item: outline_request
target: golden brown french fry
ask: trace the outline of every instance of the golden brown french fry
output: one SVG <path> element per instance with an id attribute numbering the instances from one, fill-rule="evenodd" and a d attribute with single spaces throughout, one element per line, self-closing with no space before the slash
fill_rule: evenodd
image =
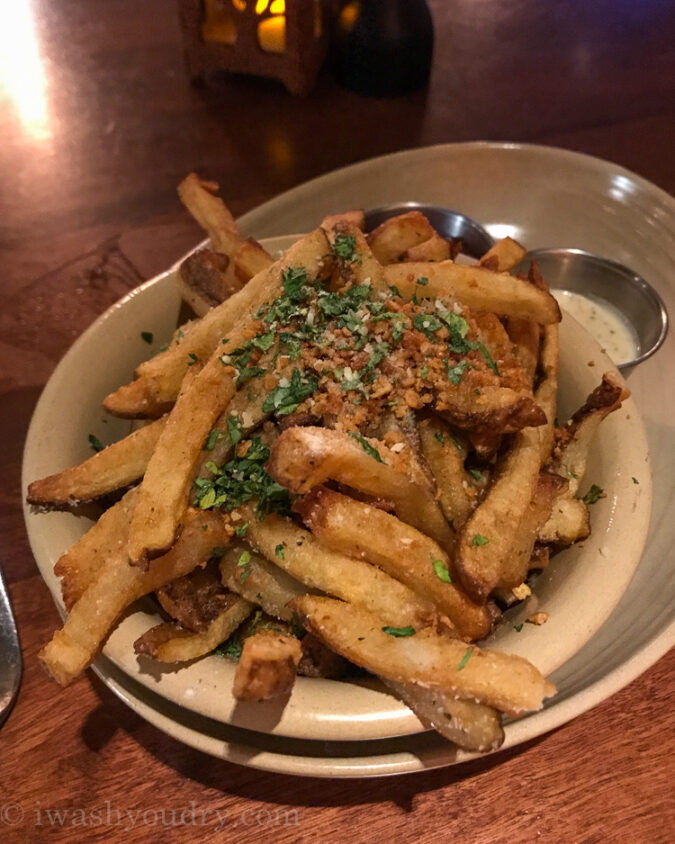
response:
<path id="1" fill-rule="evenodd" d="M 368 235 L 368 243 L 376 259 L 382 264 L 387 264 L 400 258 L 407 250 L 420 244 L 432 238 L 436 233 L 426 217 L 419 211 L 413 211 L 387 219 Z"/>
<path id="2" fill-rule="evenodd" d="M 288 695 L 292 689 L 299 664 L 302 657 L 302 648 L 297 638 L 267 630 L 262 630 L 245 639 L 241 656 L 235 672 L 233 692 L 235 698 L 244 701 L 261 701 Z"/>
<path id="3" fill-rule="evenodd" d="M 479 487 L 464 466 L 467 455 L 466 444 L 454 434 L 450 426 L 437 417 L 421 420 L 418 428 L 423 455 L 432 471 L 438 490 L 439 503 L 447 520 L 457 531 L 469 517 L 478 498 Z"/>
<path id="4" fill-rule="evenodd" d="M 466 750 L 485 752 L 498 749 L 505 739 L 499 715 L 496 710 L 475 701 L 458 699 L 435 689 L 426 689 L 417 685 L 386 680 L 385 684 L 398 697 L 411 708 L 424 724 L 433 728 L 446 738 Z"/>
<path id="5" fill-rule="evenodd" d="M 477 390 L 463 380 L 458 385 L 442 394 L 436 404 L 436 409 L 441 416 L 463 430 L 473 433 L 498 435 L 516 433 L 526 427 L 545 425 L 547 415 L 531 396 L 506 387 L 494 386 L 485 386 Z"/>
<path id="6" fill-rule="evenodd" d="M 265 379 L 253 379 L 237 391 L 228 405 L 215 422 L 199 458 L 194 474 L 195 477 L 208 477 L 212 474 L 206 464 L 213 463 L 220 468 L 232 455 L 234 448 L 228 429 L 228 419 L 236 420 L 239 429 L 243 437 L 247 436 L 269 417 L 270 413 L 262 410 L 263 405 L 270 391 L 265 385 Z M 290 379 L 294 365 L 290 364 L 274 372 L 276 379 L 286 377 Z M 269 369 L 273 359 L 272 354 L 261 359 L 260 366 L 264 368 L 269 361 Z"/>
<path id="7" fill-rule="evenodd" d="M 541 363 L 543 371 L 543 378 L 536 392 L 537 403 L 545 410 L 546 423 L 540 426 L 523 428 L 514 439 L 512 447 L 498 462 L 495 477 L 484 498 L 462 529 L 458 543 L 455 561 L 462 584 L 470 596 L 477 601 L 485 601 L 494 588 L 509 588 L 522 582 L 527 573 L 529 559 L 538 530 L 549 516 L 532 503 L 536 497 L 540 468 L 548 453 L 553 434 L 557 385 L 558 327 L 554 325 L 545 327 Z M 541 497 L 541 503 L 550 507 L 553 496 Z"/>
<path id="8" fill-rule="evenodd" d="M 601 422 L 607 415 L 620 407 L 622 402 L 630 396 L 630 392 L 618 374 L 609 371 L 603 375 L 601 384 L 589 395 L 585 403 L 572 417 L 564 427 L 556 432 L 556 440 L 552 459 L 548 467 L 550 471 L 556 472 L 569 480 L 570 495 L 575 495 L 584 476 L 591 442 Z"/>
<path id="9" fill-rule="evenodd" d="M 481 266 L 487 266 L 491 269 L 498 272 L 509 272 L 521 262 L 527 253 L 527 250 L 519 243 L 515 240 L 509 237 L 505 237 L 496 242 L 481 258 L 479 264 Z"/>
<path id="10" fill-rule="evenodd" d="M 369 283 L 373 290 L 386 290 L 383 271 L 382 267 L 373 254 L 364 235 L 358 226 L 348 222 L 338 222 L 325 232 L 333 251 L 337 266 L 341 275 L 342 283 L 349 282 L 353 284 L 360 284 Z"/>
<path id="11" fill-rule="evenodd" d="M 196 362 L 208 359 L 224 338 L 245 321 L 252 318 L 260 306 L 282 293 L 282 271 L 292 267 L 304 266 L 310 281 L 329 272 L 331 268 L 327 240 L 319 228 L 294 244 L 279 261 L 257 275 L 220 305 L 211 309 L 202 319 L 192 325 L 179 342 L 138 366 L 136 380 L 112 393 L 103 402 L 105 408 L 116 415 L 131 416 L 135 415 L 144 416 L 160 415 L 172 406 L 179 394 L 184 376 Z"/>
<path id="12" fill-rule="evenodd" d="M 250 614 L 254 605 L 237 595 L 230 595 L 228 604 L 208 625 L 203 631 L 196 633 L 172 623 L 162 623 L 150 629 L 135 641 L 134 650 L 136 654 L 149 656 L 162 663 L 176 663 L 189 661 L 207 655 L 228 638 Z"/>
<path id="13" fill-rule="evenodd" d="M 288 622 L 292 620 L 293 613 L 289 606 L 290 601 L 294 598 L 312 591 L 308 587 L 260 554 L 240 543 L 227 547 L 220 563 L 222 582 L 230 589 L 250 601 L 259 604 L 267 614 Z M 253 513 L 253 517 L 257 522 L 257 514 Z"/>
<path id="14" fill-rule="evenodd" d="M 509 338 L 514 345 L 518 359 L 526 374 L 530 386 L 534 381 L 539 355 L 539 349 L 541 329 L 538 323 L 523 319 L 509 317 L 506 321 L 506 328 Z"/>
<path id="15" fill-rule="evenodd" d="M 399 629 L 398 634 L 385 632 L 380 619 L 360 608 L 333 599 L 313 596 L 303 596 L 294 600 L 293 605 L 307 629 L 343 656 L 388 681 L 421 686 L 426 689 L 439 690 L 452 696 L 479 702 L 513 715 L 540 709 L 544 699 L 555 693 L 555 687 L 531 664 L 523 658 L 467 645 L 458 640 L 438 635 L 428 628 L 411 636 Z"/>
<path id="16" fill-rule="evenodd" d="M 190 213 L 208 234 L 214 250 L 230 256 L 234 255 L 242 240 L 241 235 L 232 215 L 222 200 L 214 194 L 218 191 L 218 185 L 214 183 L 203 181 L 194 173 L 190 173 L 178 186 L 178 193 L 181 200 Z"/>
<path id="17" fill-rule="evenodd" d="M 451 246 L 449 242 L 443 238 L 435 231 L 430 238 L 418 244 L 407 249 L 402 255 L 402 260 L 416 262 L 437 261 L 443 261 L 451 259 Z"/>
<path id="18" fill-rule="evenodd" d="M 248 238 L 243 241 L 234 254 L 232 262 L 235 274 L 241 281 L 245 283 L 259 273 L 267 269 L 274 263 L 274 259 L 270 255 L 261 245 L 258 241 L 253 238 Z"/>
<path id="19" fill-rule="evenodd" d="M 291 520 L 269 513 L 262 522 L 257 519 L 254 506 L 246 505 L 244 510 L 249 521 L 248 537 L 262 553 L 288 574 L 312 589 L 317 589 L 366 608 L 388 623 L 408 623 L 417 628 L 435 624 L 437 614 L 433 603 L 379 569 L 360 559 L 354 559 L 321 544 L 309 533 L 297 527 Z"/>
<path id="20" fill-rule="evenodd" d="M 170 552 L 152 561 L 147 571 L 130 565 L 126 559 L 109 558 L 95 579 L 72 607 L 64 626 L 40 652 L 40 659 L 51 676 L 62 685 L 66 685 L 83 671 L 93 659 L 119 616 L 133 601 L 184 575 L 206 561 L 216 546 L 224 547 L 229 540 L 229 533 L 220 514 L 191 510 L 186 513 L 182 534 Z"/>
<path id="21" fill-rule="evenodd" d="M 318 487 L 294 506 L 321 545 L 358 559 L 368 560 L 430 602 L 454 624 L 459 635 L 473 640 L 485 637 L 490 631 L 496 611 L 493 606 L 479 606 L 470 600 L 453 577 L 453 568 L 451 560 L 441 547 L 429 537 L 383 511 L 338 493 Z"/>
<path id="22" fill-rule="evenodd" d="M 365 215 L 362 209 L 350 210 L 337 214 L 326 215 L 320 224 L 321 228 L 327 231 L 334 228 L 338 224 L 346 223 L 363 231 L 365 224 Z"/>
<path id="23" fill-rule="evenodd" d="M 145 473 L 130 530 L 128 551 L 132 563 L 144 565 L 147 558 L 157 555 L 171 546 L 187 502 L 194 469 L 204 443 L 216 420 L 235 394 L 237 371 L 234 367 L 223 363 L 221 356 L 237 348 L 256 333 L 258 323 L 251 314 L 235 329 L 229 332 L 228 342 L 221 344 L 187 390 L 180 395 L 168 419 Z M 313 281 L 323 269 L 327 245 L 323 232 L 317 230 L 289 249 L 283 260 L 270 268 L 261 304 L 273 301 L 283 290 L 282 271 L 295 261 L 306 269 L 308 280 Z M 245 289 L 255 283 L 255 278 Z"/>
<path id="24" fill-rule="evenodd" d="M 231 260 L 228 256 L 209 249 L 202 249 L 191 254 L 181 262 L 178 273 L 182 298 L 199 317 L 203 316 L 212 308 L 218 305 L 244 285 L 234 273 Z"/>
<path id="25" fill-rule="evenodd" d="M 210 624 L 232 602 L 232 596 L 222 583 L 217 562 L 214 558 L 204 567 L 197 568 L 188 574 L 173 581 L 157 590 L 155 596 L 163 610 L 183 628 L 196 633 L 204 632 Z"/>
<path id="26" fill-rule="evenodd" d="M 458 264 L 451 261 L 438 262 L 389 264 L 384 269 L 385 282 L 389 285 L 395 285 L 405 300 L 411 300 L 414 295 L 430 299 L 447 298 L 457 301 L 471 309 L 495 312 L 499 315 L 523 318 L 546 324 L 558 323 L 562 317 L 556 300 L 547 292 L 526 281 L 504 273 L 496 273 L 480 267 Z M 419 277 L 427 278 L 428 282 L 423 288 L 416 283 Z"/>
<path id="27" fill-rule="evenodd" d="M 65 606 L 68 611 L 80 598 L 106 565 L 122 565 L 127 562 L 126 541 L 133 511 L 136 505 L 138 491 L 137 487 L 127 492 L 121 500 L 104 512 L 97 522 L 64 554 L 59 558 L 54 567 L 54 574 L 61 578 L 61 589 Z"/>
<path id="28" fill-rule="evenodd" d="M 557 546 L 567 546 L 584 539 L 590 535 L 590 520 L 588 507 L 582 500 L 572 496 L 566 484 L 564 491 L 553 502 L 550 515 L 544 525 L 540 527 L 537 537 L 537 541 Z"/>
<path id="29" fill-rule="evenodd" d="M 417 527 L 432 537 L 451 553 L 454 547 L 455 535 L 442 513 L 430 486 L 410 477 L 406 464 L 405 450 L 396 454 L 376 440 L 354 439 L 344 432 L 316 427 L 286 429 L 274 443 L 268 463 L 268 471 L 276 481 L 294 492 L 302 494 L 329 479 L 337 481 L 363 493 L 392 502 L 396 513 L 404 521 Z M 369 451 L 364 450 L 364 441 Z"/>
<path id="30" fill-rule="evenodd" d="M 27 495 L 28 502 L 35 505 L 60 504 L 91 500 L 127 486 L 142 477 L 167 419 L 162 418 L 143 427 L 105 448 L 80 464 L 30 484 Z"/>

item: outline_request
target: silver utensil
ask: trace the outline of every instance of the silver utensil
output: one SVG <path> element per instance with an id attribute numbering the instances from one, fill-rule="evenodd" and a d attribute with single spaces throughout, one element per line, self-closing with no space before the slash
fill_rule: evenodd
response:
<path id="1" fill-rule="evenodd" d="M 449 240 L 458 239 L 462 241 L 463 251 L 475 258 L 479 258 L 494 245 L 495 241 L 487 231 L 476 221 L 464 214 L 447 208 L 416 202 L 402 202 L 379 207 L 365 212 L 365 229 L 369 232 L 391 217 L 407 213 L 411 211 L 420 211 L 425 215 L 435 230 L 444 238 Z"/>
<path id="2" fill-rule="evenodd" d="M 617 364 L 619 369 L 627 370 L 651 357 L 660 347 L 664 341 L 668 330 L 668 315 L 661 297 L 645 279 L 621 263 L 579 249 L 567 248 L 544 248 L 530 251 L 521 263 L 513 272 L 527 271 L 532 260 L 536 260 L 544 277 L 551 288 L 579 294 L 619 312 L 634 331 L 637 339 L 637 352 L 634 358 Z"/>
<path id="3" fill-rule="evenodd" d="M 0 569 L 0 724 L 2 724 L 9 713 L 16 698 L 22 678 L 22 658 L 17 626 L 13 613 L 5 581 Z"/>

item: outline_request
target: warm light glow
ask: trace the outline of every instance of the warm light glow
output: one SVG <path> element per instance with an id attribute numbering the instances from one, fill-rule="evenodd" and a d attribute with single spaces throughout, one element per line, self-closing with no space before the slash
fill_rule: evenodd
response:
<path id="1" fill-rule="evenodd" d="M 278 16 L 265 19 L 258 26 L 258 39 L 261 49 L 266 52 L 280 54 L 285 52 L 286 46 L 286 21 L 284 16 Z"/>
<path id="2" fill-rule="evenodd" d="M 232 4 L 236 10 L 242 12 L 246 10 L 246 0 L 232 0 Z"/>
<path id="3" fill-rule="evenodd" d="M 510 237 L 514 239 L 518 239 L 520 232 L 520 228 L 514 225 L 498 223 L 490 223 L 483 226 L 496 241 L 506 237 Z"/>
<path id="4" fill-rule="evenodd" d="M 352 29 L 360 14 L 360 2 L 353 2 L 346 5 L 342 10 L 339 17 L 340 25 L 343 30 L 348 32 Z"/>
<path id="5" fill-rule="evenodd" d="M 232 16 L 231 10 L 227 8 L 216 0 L 206 0 L 205 7 L 205 19 L 202 26 L 202 37 L 207 42 L 214 42 L 232 45 L 236 42 L 237 33 L 235 23 Z"/>
<path id="6" fill-rule="evenodd" d="M 263 14 L 266 10 L 269 4 L 269 0 L 257 0 L 255 8 L 255 12 L 259 15 Z"/>
<path id="7" fill-rule="evenodd" d="M 25 132 L 38 141 L 50 139 L 52 135 L 48 111 L 46 79 L 44 65 L 37 38 L 32 8 L 29 0 L 0 0 L 0 102 L 8 102 L 13 106 Z"/>
<path id="8" fill-rule="evenodd" d="M 285 13 L 285 0 L 272 0 L 270 8 L 270 13 L 274 15 L 283 14 Z"/>

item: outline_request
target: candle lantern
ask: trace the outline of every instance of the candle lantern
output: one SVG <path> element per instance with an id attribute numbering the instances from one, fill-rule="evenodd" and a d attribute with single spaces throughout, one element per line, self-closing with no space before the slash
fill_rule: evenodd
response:
<path id="1" fill-rule="evenodd" d="M 202 78 L 211 71 L 220 70 L 278 78 L 292 94 L 305 94 L 311 89 L 326 54 L 331 20 L 335 10 L 335 0 L 179 0 L 179 10 L 187 70 L 192 80 Z"/>

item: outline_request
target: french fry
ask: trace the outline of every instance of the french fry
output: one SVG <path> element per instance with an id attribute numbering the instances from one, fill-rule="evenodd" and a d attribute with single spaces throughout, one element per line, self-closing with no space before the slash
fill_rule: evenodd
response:
<path id="1" fill-rule="evenodd" d="M 539 355 L 540 335 L 541 331 L 540 324 L 524 319 L 509 317 L 506 321 L 506 328 L 509 338 L 515 346 L 517 357 L 528 379 L 528 383 L 532 385 L 534 381 Z"/>
<path id="2" fill-rule="evenodd" d="M 224 337 L 247 320 L 252 318 L 260 306 L 280 293 L 283 270 L 304 265 L 310 280 L 330 271 L 330 263 L 327 258 L 328 246 L 322 230 L 316 230 L 292 246 L 279 261 L 257 275 L 220 305 L 211 309 L 202 319 L 195 323 L 180 341 L 139 366 L 136 380 L 112 393 L 103 400 L 104 407 L 113 414 L 127 416 L 145 416 L 160 415 L 173 405 L 179 394 L 183 378 L 196 361 L 209 358 Z"/>
<path id="3" fill-rule="evenodd" d="M 82 672 L 91 662 L 119 616 L 133 601 L 188 573 L 207 560 L 215 547 L 227 545 L 229 535 L 221 515 L 191 510 L 186 515 L 182 534 L 170 552 L 152 561 L 147 571 L 130 565 L 126 559 L 110 557 L 96 577 L 72 607 L 63 627 L 40 652 L 39 657 L 49 674 L 61 685 L 66 685 Z"/>
<path id="4" fill-rule="evenodd" d="M 183 628 L 196 633 L 204 632 L 215 618 L 232 603 L 232 596 L 222 583 L 217 563 L 215 559 L 202 568 L 197 568 L 188 574 L 173 581 L 157 590 L 155 596 L 163 610 Z"/>
<path id="5" fill-rule="evenodd" d="M 355 227 L 362 231 L 365 226 L 365 215 L 362 209 L 351 210 L 338 214 L 326 215 L 319 226 L 327 232 L 335 227 L 336 225 L 345 223 Z"/>
<path id="6" fill-rule="evenodd" d="M 360 559 L 354 559 L 321 544 L 309 533 L 297 527 L 292 521 L 269 513 L 262 522 L 256 519 L 255 509 L 247 504 L 245 511 L 249 524 L 247 535 L 266 557 L 298 581 L 313 589 L 317 589 L 363 607 L 389 623 L 404 623 L 419 628 L 436 623 L 437 613 L 432 602 L 378 569 Z"/>
<path id="7" fill-rule="evenodd" d="M 368 243 L 376 259 L 382 264 L 387 264 L 400 258 L 407 250 L 420 244 L 432 238 L 436 233 L 426 217 L 420 211 L 413 211 L 387 219 L 368 235 Z"/>
<path id="8" fill-rule="evenodd" d="M 439 502 L 446 519 L 457 530 L 468 519 L 478 498 L 478 489 L 473 478 L 466 470 L 464 465 L 467 455 L 466 445 L 455 435 L 447 424 L 437 417 L 421 420 L 418 428 L 423 455 L 432 471 L 437 487 Z"/>
<path id="9" fill-rule="evenodd" d="M 231 259 L 227 256 L 209 249 L 202 249 L 191 254 L 181 263 L 178 273 L 182 298 L 198 316 L 203 316 L 212 308 L 218 305 L 243 286 L 242 281 L 234 274 Z"/>
<path id="10" fill-rule="evenodd" d="M 162 418 L 141 428 L 105 448 L 80 464 L 30 484 L 27 495 L 28 502 L 35 505 L 62 504 L 91 500 L 123 488 L 142 477 L 166 422 L 166 418 Z"/>
<path id="11" fill-rule="evenodd" d="M 380 619 L 360 608 L 333 599 L 313 596 L 303 596 L 294 600 L 293 605 L 307 629 L 343 656 L 388 681 L 418 686 L 467 700 L 474 700 L 514 716 L 541 709 L 544 699 L 556 692 L 553 684 L 547 681 L 536 668 L 523 658 L 467 645 L 459 640 L 437 635 L 429 629 L 410 635 L 391 635 L 384 630 Z"/>
<path id="12" fill-rule="evenodd" d="M 467 750 L 485 752 L 498 749 L 505 739 L 499 715 L 495 709 L 471 700 L 462 700 L 432 689 L 426 689 L 418 685 L 399 683 L 388 680 L 384 683 L 398 697 L 411 708 L 423 722 L 460 747 Z"/>
<path id="13" fill-rule="evenodd" d="M 494 606 L 479 606 L 473 603 L 456 583 L 451 560 L 441 547 L 429 537 L 387 513 L 341 494 L 322 488 L 317 488 L 294 506 L 321 545 L 358 559 L 369 561 L 431 603 L 453 623 L 459 635 L 472 640 L 484 638 L 490 631 L 495 613 Z"/>
<path id="14" fill-rule="evenodd" d="M 55 563 L 54 572 L 61 580 L 62 595 L 66 609 L 70 611 L 72 607 L 82 596 L 106 565 L 123 565 L 127 562 L 126 541 L 133 511 L 136 505 L 138 494 L 138 487 L 128 490 L 121 500 L 104 512 L 97 522 Z"/>
<path id="15" fill-rule="evenodd" d="M 569 495 L 575 495 L 584 476 L 591 442 L 601 422 L 607 415 L 620 407 L 622 402 L 630 396 L 630 392 L 617 374 L 608 372 L 603 375 L 601 384 L 590 394 L 582 407 L 577 411 L 563 428 L 556 432 L 556 440 L 552 458 L 548 468 L 569 480 Z"/>
<path id="16" fill-rule="evenodd" d="M 365 441 L 369 451 L 364 450 L 363 444 L 344 433 L 324 428 L 307 427 L 287 429 L 274 443 L 267 468 L 273 478 L 293 492 L 302 494 L 330 479 L 354 488 L 365 494 L 392 502 L 396 513 L 404 521 L 426 532 L 451 553 L 454 547 L 455 537 L 452 529 L 447 523 L 429 486 L 411 478 L 406 469 L 404 452 L 396 454 L 377 441 Z"/>
<path id="17" fill-rule="evenodd" d="M 512 448 L 497 464 L 495 477 L 485 497 L 463 527 L 459 537 L 455 561 L 461 581 L 469 596 L 479 602 L 485 601 L 495 588 L 508 588 L 522 582 L 527 573 L 527 565 L 538 530 L 548 517 L 553 496 L 542 496 L 541 503 L 549 509 L 545 515 L 535 501 L 540 468 L 547 456 L 552 439 L 557 385 L 557 365 L 558 335 L 557 326 L 546 326 L 542 353 L 543 378 L 536 392 L 536 401 L 545 407 L 545 425 L 524 428 L 515 436 Z"/>
<path id="18" fill-rule="evenodd" d="M 479 266 L 488 267 L 493 270 L 499 272 L 509 272 L 520 263 L 525 257 L 527 250 L 519 243 L 515 240 L 509 237 L 505 237 L 496 242 L 480 259 Z"/>
<path id="19" fill-rule="evenodd" d="M 485 386 L 478 390 L 460 381 L 456 388 L 446 391 L 438 402 L 436 408 L 440 415 L 458 427 L 468 432 L 480 434 L 505 434 L 516 433 L 524 428 L 546 424 L 546 414 L 531 396 L 505 387 L 495 386 Z"/>
<path id="20" fill-rule="evenodd" d="M 405 300 L 411 300 L 414 295 L 430 299 L 447 298 L 458 301 L 470 309 L 489 311 L 505 316 L 522 318 L 545 324 L 558 323 L 561 318 L 560 309 L 555 299 L 547 292 L 526 281 L 504 273 L 497 273 L 480 267 L 458 264 L 451 261 L 390 264 L 383 269 L 387 285 L 395 285 Z M 428 283 L 422 288 L 416 283 L 419 277 L 428 278 Z"/>
<path id="21" fill-rule="evenodd" d="M 170 414 L 145 473 L 130 530 L 128 552 L 133 563 L 143 565 L 148 557 L 156 556 L 171 547 L 187 501 L 194 468 L 206 439 L 216 420 L 227 406 L 236 391 L 236 369 L 222 364 L 221 355 L 237 348 L 256 333 L 255 318 L 251 315 L 241 321 L 241 326 L 229 333 L 228 342 L 220 346 L 186 392 L 182 393 Z M 300 265 L 304 267 L 311 282 L 323 270 L 326 247 L 325 236 L 318 229 L 289 249 L 283 260 L 278 262 L 269 270 L 260 304 L 271 301 L 281 293 L 283 270 L 289 266 Z"/>
<path id="22" fill-rule="evenodd" d="M 253 604 L 236 595 L 230 595 L 228 604 L 207 626 L 203 631 L 196 633 L 172 623 L 162 623 L 150 629 L 135 641 L 134 650 L 136 654 L 149 656 L 161 663 L 177 663 L 190 661 L 206 655 L 228 638 L 231 634 L 250 614 L 253 608 Z"/>
<path id="23" fill-rule="evenodd" d="M 333 251 L 337 266 L 341 274 L 342 278 L 354 284 L 370 284 L 374 290 L 386 291 L 386 287 L 382 266 L 373 254 L 364 235 L 358 226 L 348 222 L 337 222 L 331 228 L 326 230 L 326 235 Z M 343 248 L 336 248 L 336 244 L 342 244 Z"/>
<path id="24" fill-rule="evenodd" d="M 556 546 L 568 546 L 577 541 L 581 541 L 590 535 L 590 520 L 588 507 L 583 501 L 572 496 L 567 483 L 563 492 L 553 501 L 549 518 L 538 530 L 537 541 Z"/>
<path id="25" fill-rule="evenodd" d="M 407 249 L 401 256 L 403 261 L 417 262 L 436 261 L 443 261 L 451 259 L 451 246 L 449 242 L 443 238 L 435 231 L 429 239 Z"/>
<path id="26" fill-rule="evenodd" d="M 274 262 L 274 260 L 258 241 L 253 238 L 249 237 L 242 242 L 232 257 L 232 262 L 235 274 L 243 283 L 245 283 L 259 273 L 269 268 Z"/>
<path id="27" fill-rule="evenodd" d="M 222 581 L 227 588 L 252 602 L 260 605 L 267 614 L 291 623 L 293 613 L 289 606 L 290 601 L 294 598 L 312 591 L 308 587 L 274 563 L 267 560 L 263 555 L 252 550 L 248 547 L 239 543 L 226 548 L 220 563 L 220 570 Z M 252 517 L 257 520 L 257 513 Z"/>
<path id="28" fill-rule="evenodd" d="M 294 683 L 298 666 L 302 657 L 302 649 L 300 643 L 296 638 L 268 630 L 263 630 L 245 639 L 240 660 L 236 668 L 233 689 L 234 698 L 244 701 L 261 701 L 284 696 L 289 694 Z"/>
<path id="29" fill-rule="evenodd" d="M 241 235 L 232 215 L 222 200 L 215 195 L 219 187 L 215 183 L 203 181 L 195 173 L 191 173 L 178 185 L 178 193 L 181 200 L 190 213 L 208 234 L 214 250 L 229 256 L 234 255 L 242 240 Z"/>

